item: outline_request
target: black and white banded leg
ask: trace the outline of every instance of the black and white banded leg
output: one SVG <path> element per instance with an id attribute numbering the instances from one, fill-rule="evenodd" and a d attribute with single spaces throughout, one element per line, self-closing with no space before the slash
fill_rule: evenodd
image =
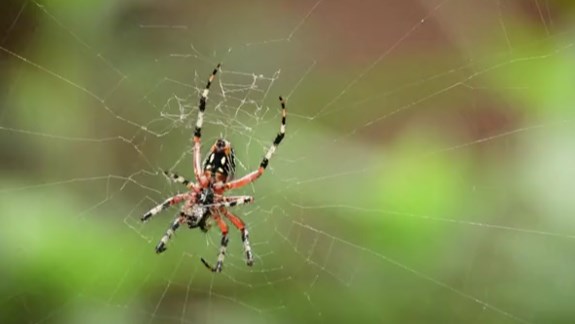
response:
<path id="1" fill-rule="evenodd" d="M 286 128 L 286 120 L 287 114 L 286 109 L 285 102 L 284 98 L 280 96 L 279 99 L 281 104 L 282 114 L 280 129 L 273 142 L 272 145 L 267 152 L 261 162 L 258 170 L 252 172 L 246 175 L 239 179 L 229 182 L 225 184 L 225 190 L 240 188 L 258 179 L 264 172 L 268 165 L 270 160 L 285 136 Z"/>
<path id="2" fill-rule="evenodd" d="M 246 257 L 246 263 L 248 266 L 252 266 L 254 262 L 250 244 L 249 239 L 249 235 L 247 229 L 244 228 L 241 233 L 242 240 L 244 248 L 244 252 Z"/>
<path id="3" fill-rule="evenodd" d="M 167 245 L 172 236 L 176 233 L 175 232 L 179 227 L 185 217 L 184 215 L 180 214 L 172 223 L 166 232 L 156 246 L 155 250 L 158 254 L 163 252 L 167 249 Z"/>
<path id="4" fill-rule="evenodd" d="M 141 217 L 141 222 L 146 222 L 148 219 L 164 210 L 175 204 L 177 204 L 181 202 L 186 199 L 186 194 L 180 194 L 173 197 L 166 199 L 163 203 L 156 206 L 150 210 Z"/>
<path id="5" fill-rule="evenodd" d="M 177 183 L 180 183 L 188 187 L 192 182 L 185 178 L 175 173 L 168 171 L 164 171 L 163 173 L 169 178 L 173 181 Z"/>
<path id="6" fill-rule="evenodd" d="M 200 151 L 201 147 L 201 131 L 203 123 L 206 106 L 207 97 L 209 92 L 209 89 L 217 73 L 221 66 L 219 63 L 214 70 L 213 70 L 203 91 L 200 98 L 199 110 L 194 133 L 194 150 L 193 155 L 194 163 L 194 171 L 196 179 L 199 183 L 202 173 L 201 162 L 201 155 Z"/>
<path id="7" fill-rule="evenodd" d="M 222 272 L 223 263 L 225 258 L 227 247 L 229 242 L 227 234 L 228 234 L 228 228 L 225 222 L 221 218 L 219 214 L 218 214 L 216 210 L 213 216 L 218 224 L 222 233 L 222 236 L 220 244 L 220 248 L 217 260 L 216 266 L 212 267 L 204 258 L 201 258 L 202 263 L 210 270 L 213 272 Z"/>
<path id="8" fill-rule="evenodd" d="M 246 263 L 248 266 L 252 266 L 254 261 L 249 240 L 249 234 L 244 222 L 237 216 L 232 213 L 226 209 L 224 209 L 224 214 L 234 225 L 241 233 L 242 242 L 243 242 L 244 251 L 246 258 Z"/>
<path id="9" fill-rule="evenodd" d="M 203 123 L 203 115 L 206 107 L 207 95 L 208 97 L 210 87 L 217 73 L 221 66 L 221 64 L 218 64 L 210 76 L 206 85 L 206 86 L 201 94 L 200 101 L 198 117 L 196 123 L 196 127 L 194 135 L 199 138 L 201 137 L 201 130 Z"/>
<path id="10" fill-rule="evenodd" d="M 272 146 L 271 146 L 259 166 L 264 169 L 269 165 L 269 161 L 279 145 L 285 136 L 286 126 L 286 111 L 285 102 L 284 98 L 280 96 L 279 99 L 281 104 L 282 112 L 282 117 L 281 121 L 280 130 L 273 142 Z"/>
<path id="11" fill-rule="evenodd" d="M 214 208 L 219 208 L 223 207 L 225 208 L 229 207 L 233 207 L 244 204 L 251 203 L 255 200 L 252 196 L 227 196 L 229 197 L 224 197 L 229 201 L 218 202 L 212 204 L 208 206 Z"/>

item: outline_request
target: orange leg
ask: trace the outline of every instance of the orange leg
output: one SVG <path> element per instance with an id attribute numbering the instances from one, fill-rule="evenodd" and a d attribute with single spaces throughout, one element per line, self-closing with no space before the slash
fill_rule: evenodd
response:
<path id="1" fill-rule="evenodd" d="M 212 216 L 217 223 L 222 233 L 221 244 L 216 266 L 212 267 L 202 258 L 201 260 L 205 266 L 213 272 L 221 272 L 222 270 L 224 260 L 228 243 L 227 232 L 228 234 L 228 227 L 226 223 L 222 219 L 220 215 L 218 210 L 212 210 Z"/>
<path id="2" fill-rule="evenodd" d="M 225 190 L 240 188 L 256 180 L 264 173 L 264 169 L 263 167 L 259 167 L 256 171 L 250 173 L 239 179 L 229 182 L 225 184 Z"/>
<path id="3" fill-rule="evenodd" d="M 196 136 L 194 138 L 193 158 L 194 174 L 197 182 L 200 182 L 200 178 L 202 174 L 201 163 L 201 151 L 200 153 L 201 145 L 201 141 L 200 137 Z"/>
<path id="4" fill-rule="evenodd" d="M 219 214 L 215 214 L 214 216 L 213 214 L 214 219 L 218 225 L 222 234 L 223 235 L 227 235 L 228 231 L 228 227 Z"/>
<path id="5" fill-rule="evenodd" d="M 241 219 L 230 212 L 226 209 L 224 209 L 224 214 L 233 224 L 241 233 L 242 240 L 246 257 L 246 262 L 248 266 L 253 266 L 253 256 L 250 245 L 249 240 L 249 235 L 247 229 L 245 228 L 245 224 Z"/>
<path id="6" fill-rule="evenodd" d="M 225 210 L 225 215 L 239 231 L 243 231 L 245 228 L 245 223 L 238 217 L 233 214 L 227 210 Z"/>

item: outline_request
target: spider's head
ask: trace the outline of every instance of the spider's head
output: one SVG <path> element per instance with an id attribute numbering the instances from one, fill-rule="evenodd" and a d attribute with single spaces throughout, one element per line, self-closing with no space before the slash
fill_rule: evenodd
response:
<path id="1" fill-rule="evenodd" d="M 225 182 L 229 181 L 233 178 L 235 170 L 235 153 L 230 142 L 224 139 L 220 138 L 214 144 L 211 148 L 210 153 L 207 157 L 204 163 L 204 173 L 209 172 L 216 180 Z"/>

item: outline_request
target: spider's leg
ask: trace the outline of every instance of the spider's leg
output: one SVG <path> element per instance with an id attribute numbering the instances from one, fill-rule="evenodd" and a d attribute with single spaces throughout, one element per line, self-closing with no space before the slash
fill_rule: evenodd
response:
<path id="1" fill-rule="evenodd" d="M 212 215 L 218 224 L 219 227 L 222 234 L 220 249 L 219 254 L 217 259 L 217 263 L 215 267 L 210 266 L 205 259 L 201 258 L 202 263 L 209 269 L 213 272 L 221 272 L 222 270 L 223 264 L 225 257 L 227 246 L 229 241 L 227 236 L 228 232 L 228 226 L 221 218 L 219 211 L 213 210 Z"/>
<path id="2" fill-rule="evenodd" d="M 158 254 L 163 252 L 167 249 L 167 245 L 170 239 L 175 233 L 175 232 L 179 227 L 181 223 L 185 222 L 185 217 L 186 216 L 181 213 L 173 222 L 156 246 L 155 250 Z"/>
<path id="3" fill-rule="evenodd" d="M 175 204 L 182 202 L 186 198 L 187 194 L 180 194 L 173 197 L 166 199 L 163 203 L 156 206 L 150 210 L 141 217 L 141 221 L 144 222 L 146 221 L 153 216 L 166 209 Z"/>
<path id="4" fill-rule="evenodd" d="M 246 258 L 246 263 L 248 266 L 252 266 L 254 261 L 249 240 L 249 236 L 247 228 L 245 227 L 245 223 L 237 216 L 233 214 L 226 209 L 225 208 L 224 214 L 241 233 L 242 243 L 243 241 L 244 250 Z"/>
<path id="5" fill-rule="evenodd" d="M 194 141 L 193 159 L 194 169 L 195 176 L 197 181 L 200 182 L 200 178 L 202 174 L 201 161 L 201 155 L 200 151 L 201 147 L 201 131 L 203 123 L 204 113 L 206 105 L 207 98 L 211 84 L 215 77 L 221 65 L 219 63 L 210 76 L 206 85 L 206 86 L 201 94 L 198 115 L 193 139 Z"/>
<path id="6" fill-rule="evenodd" d="M 194 183 L 183 177 L 175 173 L 168 171 L 164 171 L 164 174 L 169 178 L 173 180 L 174 182 L 183 184 L 184 185 L 189 189 L 193 189 L 192 188 L 194 185 Z"/>
<path id="7" fill-rule="evenodd" d="M 260 164 L 259 169 L 241 178 L 234 181 L 229 182 L 224 185 L 226 189 L 233 189 L 242 187 L 254 181 L 260 177 L 264 172 L 272 156 L 283 139 L 285 135 L 286 127 L 286 114 L 285 101 L 281 96 L 279 97 L 281 104 L 282 112 L 282 116 L 280 130 L 273 142 L 272 146 L 271 146 Z"/>
<path id="8" fill-rule="evenodd" d="M 223 198 L 227 201 L 219 202 L 210 205 L 210 207 L 214 208 L 227 207 L 233 207 L 238 205 L 242 205 L 248 203 L 252 203 L 255 199 L 251 196 L 230 196 Z"/>

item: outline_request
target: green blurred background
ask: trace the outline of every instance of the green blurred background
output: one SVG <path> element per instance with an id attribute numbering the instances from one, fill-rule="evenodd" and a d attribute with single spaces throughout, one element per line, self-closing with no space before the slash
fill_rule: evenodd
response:
<path id="1" fill-rule="evenodd" d="M 533 0 L 480 0 L 166 1 L 20 1 L 10 0 L 0 3 L 0 323 L 198 323 L 330 322 L 423 323 L 575 323 L 575 213 L 575 113 L 574 7 L 571 1 Z M 256 203 L 233 210 L 248 223 L 257 260 L 253 268 L 244 266 L 240 236 L 232 227 L 224 273 L 213 275 L 202 266 L 198 258 L 216 259 L 220 233 L 180 229 L 166 253 L 157 256 L 153 249 L 177 210 L 172 208 L 142 226 L 138 218 L 161 200 L 184 189 L 164 179 L 160 170 L 171 169 L 192 177 L 191 139 L 200 90 L 217 62 L 224 64 L 209 98 L 204 131 L 204 149 L 221 135 L 233 142 L 240 162 L 237 173 L 245 174 L 257 166 L 279 126 L 278 94 L 288 97 L 288 132 L 267 172 L 257 183 L 237 193 L 254 195 Z"/>

